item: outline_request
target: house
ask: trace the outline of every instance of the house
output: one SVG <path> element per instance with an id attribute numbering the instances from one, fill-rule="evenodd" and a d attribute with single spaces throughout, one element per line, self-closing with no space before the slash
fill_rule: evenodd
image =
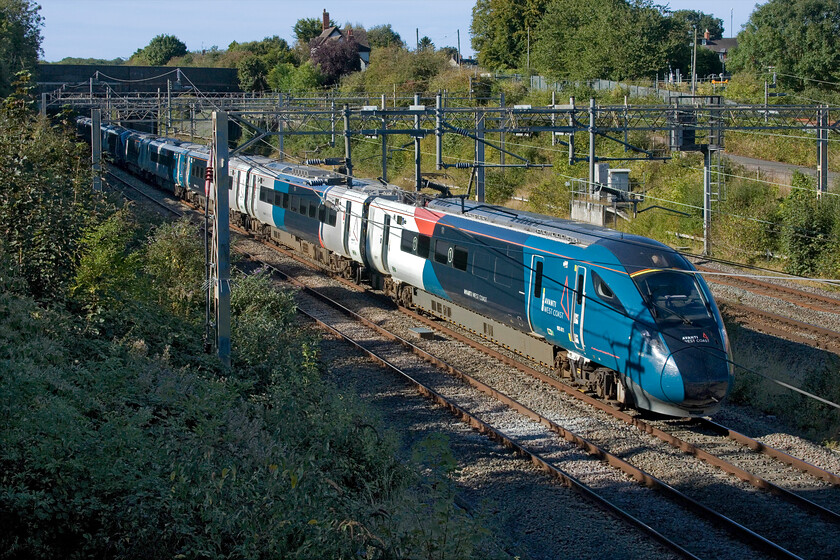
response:
<path id="1" fill-rule="evenodd" d="M 448 62 L 450 66 L 455 67 L 477 67 L 478 65 L 477 60 L 469 58 L 463 57 L 458 53 L 454 52 L 449 58 Z"/>
<path id="2" fill-rule="evenodd" d="M 331 26 L 329 13 L 324 8 L 322 16 L 322 33 L 315 39 L 319 43 L 328 40 L 356 42 L 360 59 L 360 70 L 365 71 L 370 62 L 370 56 L 371 48 L 354 38 L 352 29 L 348 29 L 346 33 L 336 26 Z"/>
<path id="3" fill-rule="evenodd" d="M 725 66 L 726 58 L 729 51 L 737 46 L 737 38 L 721 39 L 711 39 L 709 30 L 706 29 L 702 40 L 701 45 L 710 50 L 718 54 L 721 63 Z"/>

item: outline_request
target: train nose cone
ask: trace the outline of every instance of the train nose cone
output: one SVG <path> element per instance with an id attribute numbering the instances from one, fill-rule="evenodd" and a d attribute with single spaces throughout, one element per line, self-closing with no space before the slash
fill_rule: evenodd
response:
<path id="1" fill-rule="evenodd" d="M 668 359 L 667 369 L 676 368 L 682 381 L 683 391 L 681 404 L 687 408 L 712 406 L 723 400 L 729 391 L 732 379 L 730 367 L 725 352 L 710 345 L 699 345 L 697 346 L 687 346 L 671 354 Z"/>

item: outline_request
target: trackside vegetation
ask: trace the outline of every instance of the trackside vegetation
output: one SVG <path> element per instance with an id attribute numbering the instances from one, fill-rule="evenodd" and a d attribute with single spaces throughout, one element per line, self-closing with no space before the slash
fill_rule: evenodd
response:
<path id="1" fill-rule="evenodd" d="M 325 380 L 318 333 L 298 324 L 292 292 L 278 290 L 262 272 L 236 277 L 232 293 L 233 367 L 225 368 L 203 349 L 202 245 L 195 227 L 187 222 L 166 223 L 91 191 L 87 149 L 73 138 L 68 125 L 41 120 L 31 109 L 24 82 L 0 110 L 0 281 L 0 545 L 1 558 L 468 558 L 489 556 L 487 530 L 454 504 L 456 463 L 443 436 L 429 438 L 407 451 L 362 403 Z"/>

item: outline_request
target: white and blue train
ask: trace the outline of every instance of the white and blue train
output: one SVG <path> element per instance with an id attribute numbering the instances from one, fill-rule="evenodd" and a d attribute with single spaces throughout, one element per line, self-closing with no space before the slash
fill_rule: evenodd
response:
<path id="1" fill-rule="evenodd" d="M 581 223 L 445 196 L 431 198 L 372 181 L 347 177 L 329 170 L 248 156 L 229 159 L 231 222 L 302 252 L 347 278 L 365 279 L 398 301 L 462 326 L 515 351 L 552 366 L 581 388 L 639 409 L 676 417 L 695 417 L 716 413 L 733 384 L 733 370 L 725 326 L 707 284 L 686 259 L 666 245 L 649 239 Z M 202 203 L 209 153 L 206 147 L 158 137 L 111 125 L 102 125 L 103 149 L 119 164 L 179 196 Z M 91 120 L 78 119 L 79 131 L 89 138 Z"/>

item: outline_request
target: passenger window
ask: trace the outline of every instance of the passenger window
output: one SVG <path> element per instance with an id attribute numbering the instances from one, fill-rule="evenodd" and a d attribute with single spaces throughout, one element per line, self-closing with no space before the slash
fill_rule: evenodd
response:
<path id="1" fill-rule="evenodd" d="M 300 200 L 300 197 L 297 195 L 291 195 L 290 211 L 297 212 L 299 211 Z"/>
<path id="2" fill-rule="evenodd" d="M 317 206 L 314 202 L 310 201 L 309 200 L 308 207 L 308 214 L 309 218 L 316 218 Z"/>
<path id="3" fill-rule="evenodd" d="M 282 208 L 286 209 L 287 211 L 289 208 L 289 195 L 286 193 L 282 193 Z"/>
<path id="4" fill-rule="evenodd" d="M 319 222 L 324 223 L 326 222 L 326 214 L 327 210 L 326 206 L 322 205 L 318 205 L 318 218 Z"/>
<path id="5" fill-rule="evenodd" d="M 444 264 L 449 264 L 452 260 L 451 254 L 452 244 L 438 239 L 435 243 L 434 260 L 439 263 Z"/>
<path id="6" fill-rule="evenodd" d="M 468 252 L 466 249 L 456 246 L 455 245 L 453 253 L 453 258 L 452 263 L 455 268 L 466 272 L 468 260 Z"/>
<path id="7" fill-rule="evenodd" d="M 422 258 L 427 259 L 429 256 L 431 241 L 431 237 L 421 234 L 417 238 L 417 245 L 416 252 L 417 256 Z"/>
<path id="8" fill-rule="evenodd" d="M 416 253 L 417 236 L 414 232 L 407 230 L 403 230 L 401 234 L 401 242 L 400 247 L 401 251 L 408 253 Z"/>

